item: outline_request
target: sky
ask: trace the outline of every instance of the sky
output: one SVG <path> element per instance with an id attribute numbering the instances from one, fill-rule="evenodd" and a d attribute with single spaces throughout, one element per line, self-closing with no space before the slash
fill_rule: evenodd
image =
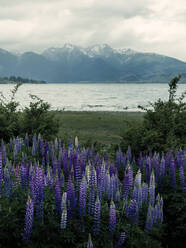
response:
<path id="1" fill-rule="evenodd" d="M 10 51 L 19 52 L 30 51 L 41 52 L 50 47 L 63 47 L 64 43 L 69 43 L 85 47 L 97 44 L 101 44 L 105 43 L 114 48 L 130 48 L 142 52 L 153 52 L 170 56 L 186 61 L 186 0 L 30 0 L 0 0 L 0 48 Z"/>

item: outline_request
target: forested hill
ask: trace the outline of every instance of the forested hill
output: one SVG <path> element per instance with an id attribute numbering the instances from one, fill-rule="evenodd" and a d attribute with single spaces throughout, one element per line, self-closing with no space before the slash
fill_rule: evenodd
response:
<path id="1" fill-rule="evenodd" d="M 29 84 L 46 84 L 46 82 L 44 81 L 31 79 L 27 78 L 23 78 L 18 76 L 19 77 L 11 76 L 9 77 L 0 77 L 0 84 L 10 84 L 21 83 L 26 84 L 24 83 Z"/>
<path id="2" fill-rule="evenodd" d="M 40 54 L 33 52 L 26 52 L 22 54 L 14 54 L 0 48 L 0 77 L 9 77 L 12 75 L 19 76 L 25 78 L 33 78 L 37 80 L 44 80 L 51 83 L 76 82 L 147 82 L 166 82 L 178 74 L 183 74 L 182 82 L 186 82 L 186 63 L 174 58 L 153 53 L 146 53 L 135 51 L 131 49 L 115 49 L 105 44 L 92 46 L 85 48 L 69 44 L 65 44 L 62 48 L 49 48 Z"/>

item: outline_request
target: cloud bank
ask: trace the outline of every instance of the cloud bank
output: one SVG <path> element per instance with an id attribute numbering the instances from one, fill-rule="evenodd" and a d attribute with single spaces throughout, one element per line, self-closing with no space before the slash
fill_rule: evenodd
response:
<path id="1" fill-rule="evenodd" d="M 70 43 L 82 46 L 87 46 L 99 43 L 107 43 L 113 47 L 118 48 L 122 48 L 129 47 L 136 50 L 147 52 L 154 52 L 178 58 L 186 61 L 186 0 L 179 0 L 175 1 L 165 0 L 114 0 L 54 0 L 34 0 L 30 1 L 20 0 L 1 0 L 0 5 L 0 28 L 1 32 L 0 39 L 0 48 L 21 52 L 31 50 L 39 52 L 49 47 L 61 47 L 66 43 Z"/>

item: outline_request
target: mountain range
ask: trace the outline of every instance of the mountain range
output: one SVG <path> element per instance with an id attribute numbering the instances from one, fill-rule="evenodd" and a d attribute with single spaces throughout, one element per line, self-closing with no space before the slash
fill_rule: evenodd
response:
<path id="1" fill-rule="evenodd" d="M 15 54 L 0 48 L 0 77 L 17 76 L 36 79 L 37 80 L 44 80 L 50 83 L 77 82 L 166 82 L 178 74 L 182 74 L 182 82 L 186 82 L 186 63 L 180 60 L 170 57 L 153 53 L 146 53 L 135 51 L 131 49 L 115 49 L 106 44 L 99 44 L 84 48 L 70 44 L 66 44 L 60 48 L 50 48 L 45 50 L 41 53 L 27 52 L 20 54 Z"/>

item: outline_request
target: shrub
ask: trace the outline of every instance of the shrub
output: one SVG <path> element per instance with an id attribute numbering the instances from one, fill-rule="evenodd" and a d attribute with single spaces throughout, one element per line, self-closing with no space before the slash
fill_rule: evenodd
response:
<path id="1" fill-rule="evenodd" d="M 34 95 L 30 95 L 30 96 L 33 101 L 30 102 L 29 107 L 25 107 L 23 111 L 22 120 L 22 134 L 29 133 L 30 136 L 34 136 L 32 135 L 41 133 L 43 137 L 49 139 L 53 138 L 57 133 L 58 132 L 59 124 L 57 119 L 55 118 L 54 113 L 50 112 L 50 104 L 44 101 L 38 97 Z"/>
<path id="2" fill-rule="evenodd" d="M 25 109 L 20 109 L 20 103 L 15 100 L 15 96 L 18 90 L 21 85 L 22 84 L 18 83 L 11 92 L 12 94 L 10 100 L 5 97 L 1 91 L 0 98 L 0 139 L 2 139 L 7 143 L 11 138 L 19 136 L 23 136 L 27 133 L 29 133 L 29 136 L 34 136 L 32 135 L 41 133 L 44 138 L 50 139 L 57 134 L 59 126 L 58 121 L 54 116 L 54 115 L 50 110 L 50 104 L 44 101 L 38 97 L 34 95 L 30 95 L 31 99 L 29 106 L 24 108 Z"/>
<path id="3" fill-rule="evenodd" d="M 169 99 L 166 101 L 159 99 L 155 102 L 150 104 L 153 109 L 147 109 L 141 106 L 138 107 L 146 111 L 142 125 L 133 124 L 124 132 L 123 137 L 121 144 L 121 146 L 125 151 L 129 145 L 135 153 L 139 153 L 141 151 L 166 151 L 170 149 L 174 149 L 173 150 L 186 147 L 186 104 L 183 100 L 186 93 L 183 93 L 178 99 L 176 96 L 176 92 L 179 80 L 180 80 L 181 76 L 177 76 L 171 80 L 169 84 Z"/>
<path id="4" fill-rule="evenodd" d="M 10 137 L 15 137 L 19 135 L 20 133 L 20 115 L 18 110 L 19 104 L 20 106 L 19 102 L 15 101 L 15 95 L 18 89 L 21 85 L 20 83 L 18 84 L 17 84 L 11 92 L 12 93 L 11 98 L 8 102 L 8 100 L 3 94 L 1 91 L 0 100 L 0 138 L 6 141 L 9 141 Z"/>

